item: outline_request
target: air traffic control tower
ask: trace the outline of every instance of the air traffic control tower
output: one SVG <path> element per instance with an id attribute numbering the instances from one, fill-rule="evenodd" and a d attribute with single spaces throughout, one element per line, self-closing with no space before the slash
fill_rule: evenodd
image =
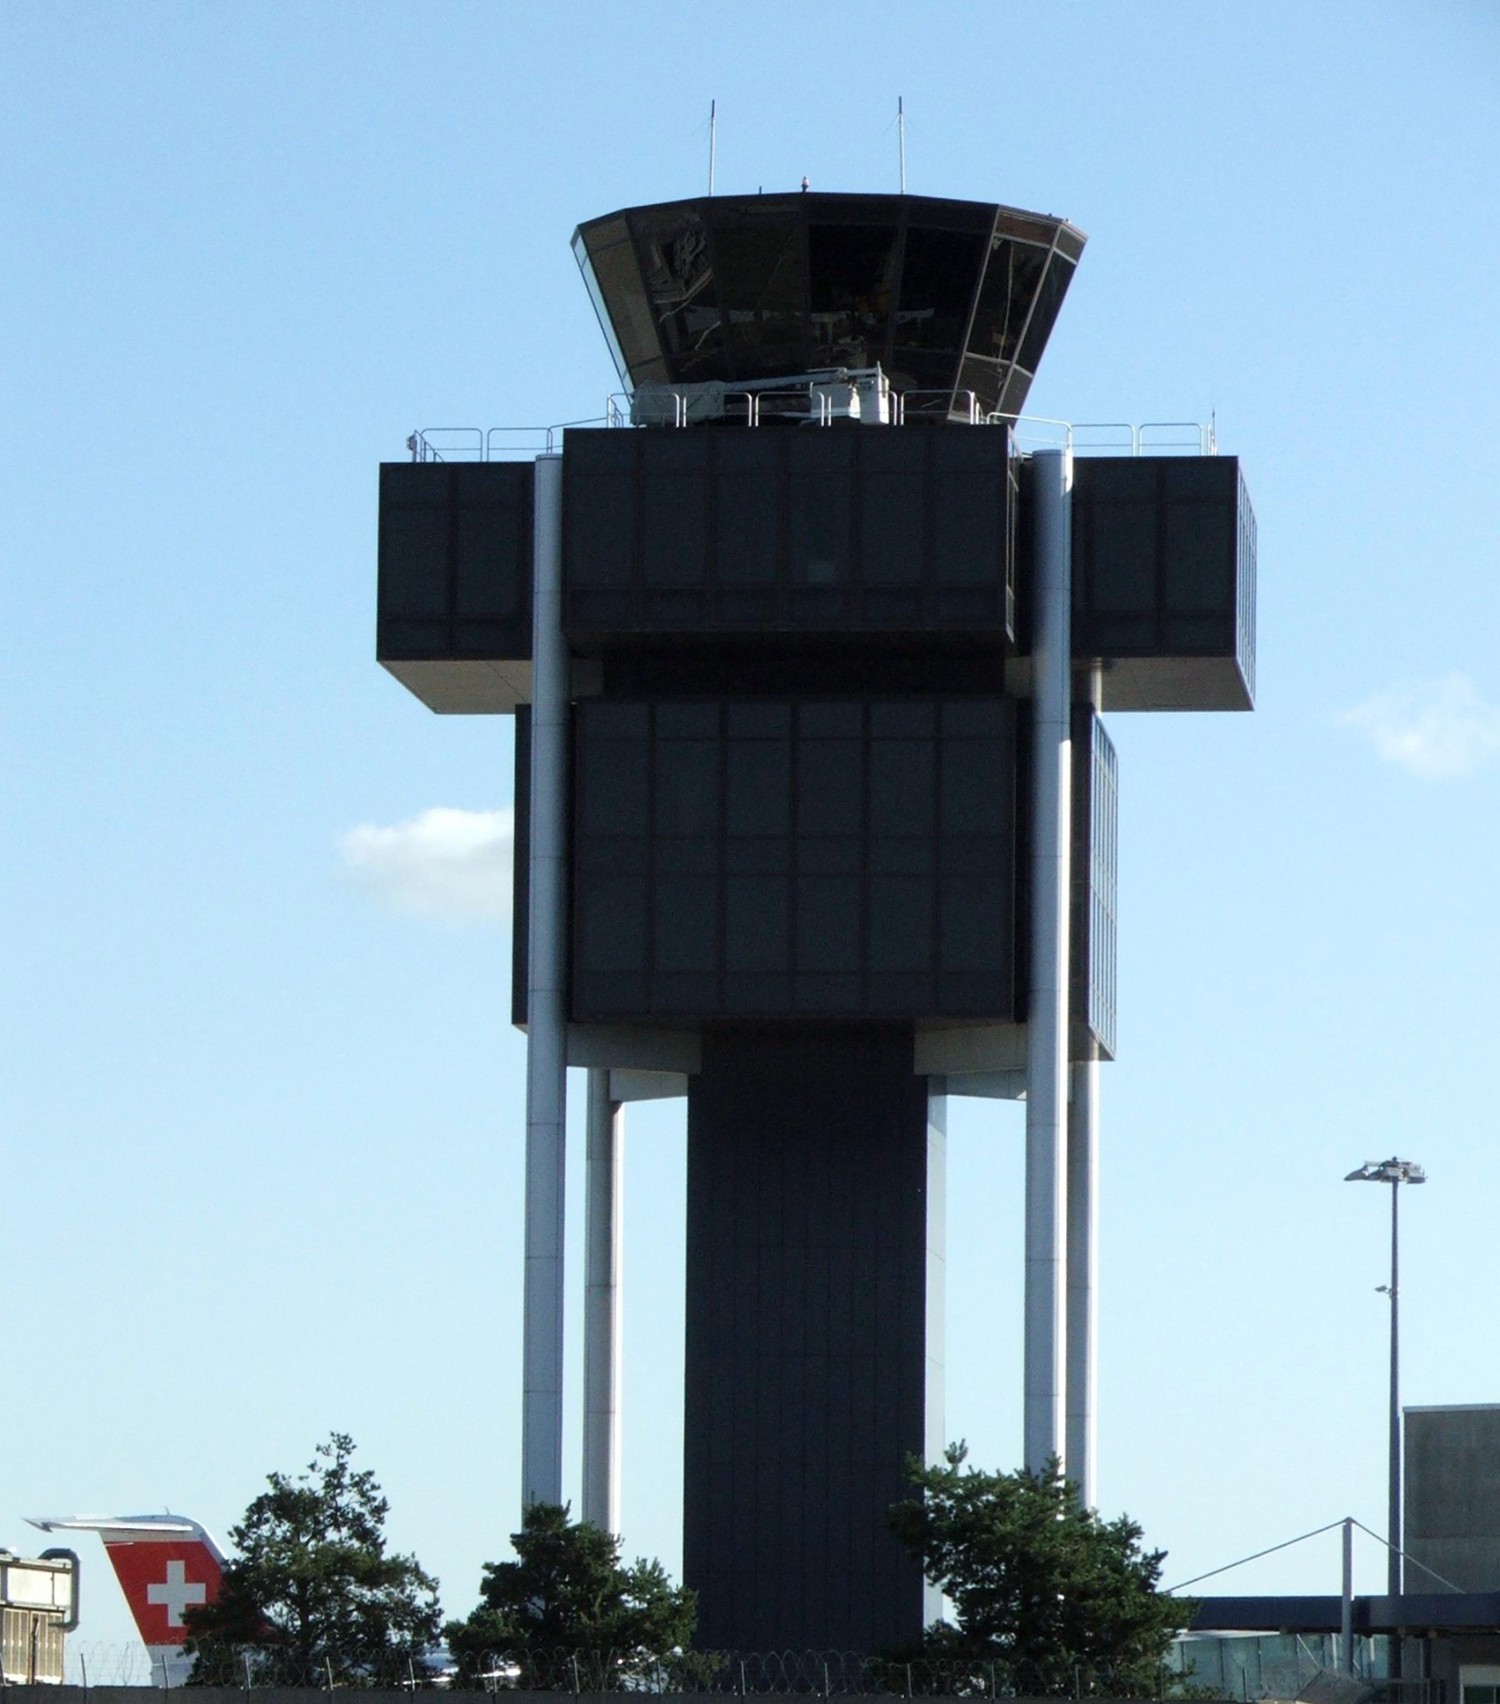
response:
<path id="1" fill-rule="evenodd" d="M 478 432 L 465 460 L 414 434 L 411 461 L 381 468 L 378 660 L 435 712 L 517 715 L 515 1019 L 527 1027 L 523 1497 L 561 1502 L 565 1068 L 588 1067 L 583 1515 L 618 1530 L 621 1103 L 671 1093 L 687 1097 L 684 1579 L 700 1594 L 699 1642 L 717 1650 L 884 1649 L 916 1640 L 936 1604 L 884 1524 L 911 1453 L 934 1459 L 943 1446 L 944 1105 L 951 1094 L 1025 1099 L 1025 1462 L 1059 1455 L 1092 1500 L 1097 1076 L 1114 1049 L 1115 761 L 1101 711 L 1249 709 L 1253 685 L 1254 525 L 1237 461 L 1203 439 L 1165 455 L 1128 430 L 1111 453 L 1075 457 L 1072 434 L 1027 454 L 1024 400 L 1085 243 L 1068 222 L 991 204 L 909 196 L 809 194 L 716 197 L 628 209 L 581 225 L 573 247 L 626 393 L 606 421 L 560 433 L 533 460 L 493 459 Z"/>

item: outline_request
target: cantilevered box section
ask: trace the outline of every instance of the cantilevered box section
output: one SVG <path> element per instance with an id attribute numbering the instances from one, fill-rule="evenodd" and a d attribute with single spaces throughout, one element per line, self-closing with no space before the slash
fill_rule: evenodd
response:
<path id="1" fill-rule="evenodd" d="M 811 644 L 823 653 L 922 655 L 928 687 L 943 656 L 991 657 L 995 668 L 1026 641 L 1018 631 L 1017 524 L 1027 525 L 1028 500 L 1006 428 L 947 425 L 919 430 L 895 427 L 627 429 L 569 431 L 564 452 L 564 626 L 575 654 L 604 656 L 622 665 L 611 674 L 629 692 L 629 659 L 657 658 L 651 669 L 677 668 L 680 689 L 724 677 L 723 667 L 694 675 L 693 657 L 758 642 L 768 681 Z M 1102 710 L 1249 710 L 1254 696 L 1255 524 L 1238 459 L 1226 456 L 1119 457 L 1078 457 L 1073 490 L 1073 656 L 1102 666 Z M 385 464 L 381 471 L 378 660 L 431 708 L 443 712 L 508 712 L 530 694 L 532 463 Z"/>
<path id="2" fill-rule="evenodd" d="M 943 649 L 942 635 L 963 635 L 965 648 L 1007 646 L 1014 639 L 1015 466 L 1007 431 L 946 426 L 931 430 L 803 430 L 717 426 L 709 430 L 570 431 L 564 459 L 564 626 L 571 643 L 584 652 L 694 636 L 822 634 L 846 644 L 860 636 L 924 634 L 924 647 Z"/>
<path id="3" fill-rule="evenodd" d="M 1254 703 L 1256 527 L 1238 460 L 1229 456 L 1161 457 L 1081 457 L 1075 462 L 1073 497 L 1073 655 L 1080 660 L 1097 660 L 1103 667 L 1101 710 L 1249 710 Z"/>
<path id="4" fill-rule="evenodd" d="M 461 463 L 384 463 L 380 472 L 377 660 L 433 710 L 448 713 L 510 712 L 531 696 L 533 464 L 529 462 Z"/>

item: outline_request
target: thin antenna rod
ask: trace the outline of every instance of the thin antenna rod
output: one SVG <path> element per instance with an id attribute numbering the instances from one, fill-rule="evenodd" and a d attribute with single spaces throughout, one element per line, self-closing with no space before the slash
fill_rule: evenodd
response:
<path id="1" fill-rule="evenodd" d="M 716 98 L 711 101 L 709 127 L 709 160 L 708 193 L 711 198 L 715 192 L 716 144 Z"/>
<path id="2" fill-rule="evenodd" d="M 897 119 L 899 162 L 899 174 L 900 192 L 903 196 L 906 192 L 906 162 L 903 97 L 898 96 L 898 110 Z"/>

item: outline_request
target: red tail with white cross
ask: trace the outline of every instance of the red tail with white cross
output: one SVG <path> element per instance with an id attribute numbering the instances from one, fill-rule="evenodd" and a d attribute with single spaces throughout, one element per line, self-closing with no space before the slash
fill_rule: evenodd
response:
<path id="1" fill-rule="evenodd" d="M 98 1531 L 144 1643 L 154 1652 L 178 1652 L 187 1636 L 185 1610 L 217 1600 L 223 1559 L 216 1543 L 203 1527 L 189 1518 L 171 1515 L 107 1517 L 91 1516 L 33 1518 L 32 1523 L 46 1531 Z"/>

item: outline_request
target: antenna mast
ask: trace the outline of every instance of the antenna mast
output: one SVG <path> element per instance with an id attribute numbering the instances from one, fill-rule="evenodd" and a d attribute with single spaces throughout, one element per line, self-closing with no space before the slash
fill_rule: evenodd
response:
<path id="1" fill-rule="evenodd" d="M 716 140 L 716 99 L 711 99 L 709 130 L 709 158 L 708 195 L 713 196 L 715 192 Z"/>
<path id="2" fill-rule="evenodd" d="M 900 192 L 903 196 L 906 192 L 906 163 L 904 117 L 904 99 L 898 95 L 898 109 L 897 120 L 899 163 L 899 178 Z"/>

